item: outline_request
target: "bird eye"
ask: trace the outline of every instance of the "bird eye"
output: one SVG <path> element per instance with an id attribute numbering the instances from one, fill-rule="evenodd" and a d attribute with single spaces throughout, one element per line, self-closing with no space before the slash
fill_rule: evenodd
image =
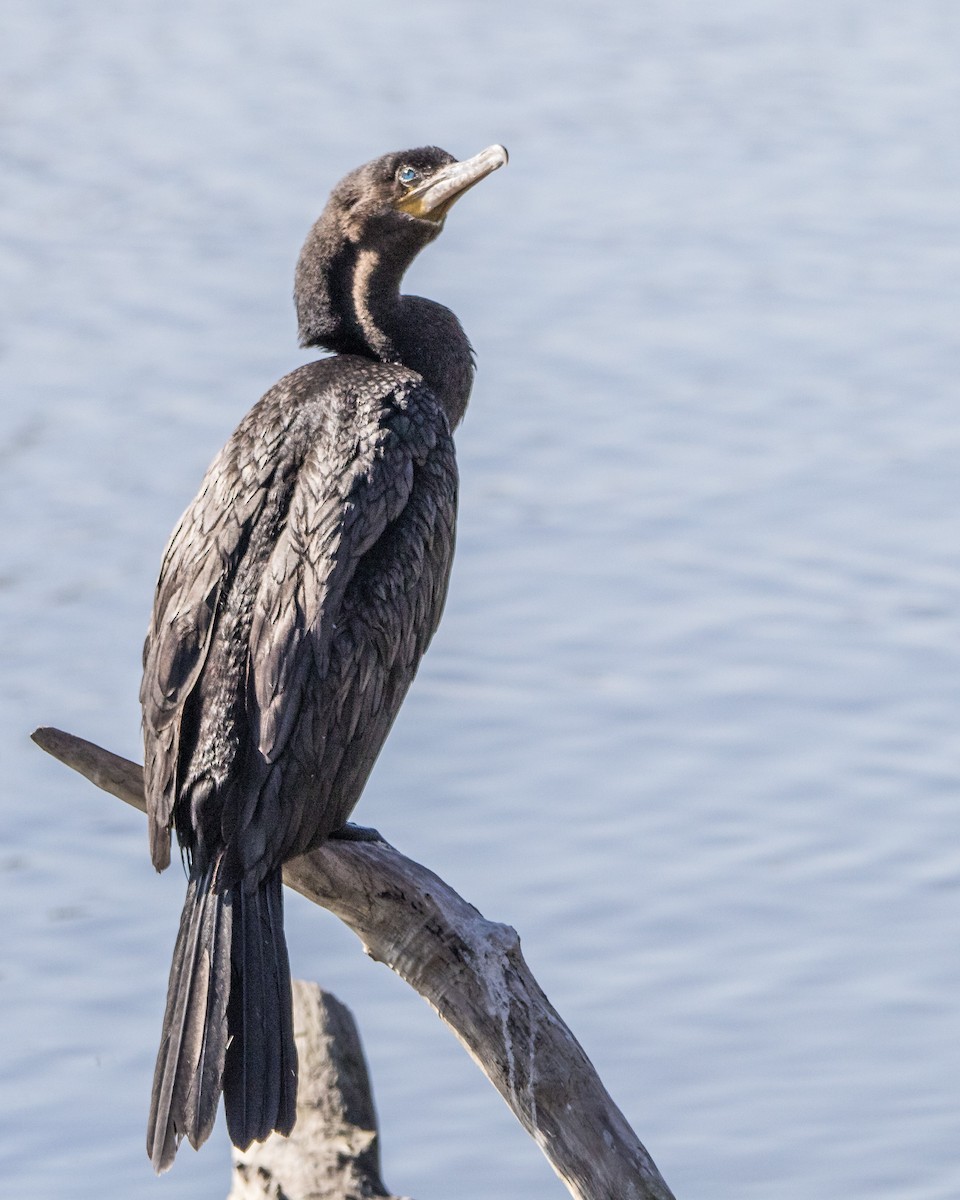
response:
<path id="1" fill-rule="evenodd" d="M 418 177 L 418 172 L 411 166 L 407 165 L 399 168 L 397 174 L 397 178 L 400 183 L 408 187 L 414 183 Z"/>

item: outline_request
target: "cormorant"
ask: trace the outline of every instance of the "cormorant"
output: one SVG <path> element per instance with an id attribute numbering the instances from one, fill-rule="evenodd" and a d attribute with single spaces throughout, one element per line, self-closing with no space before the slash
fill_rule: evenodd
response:
<path id="1" fill-rule="evenodd" d="M 451 434 L 463 416 L 474 376 L 472 350 L 455 314 L 431 300 L 400 294 L 401 277 L 419 251 L 438 236 L 449 208 L 464 191 L 508 161 L 505 149 L 494 145 L 464 162 L 433 146 L 390 154 L 354 170 L 338 184 L 301 250 L 294 288 L 301 344 L 335 352 L 289 373 L 262 397 L 217 456 L 166 547 L 145 647 L 142 699 L 151 856 L 158 871 L 170 864 L 170 828 L 175 830 L 190 878 L 173 959 L 148 1125 L 147 1151 L 157 1172 L 170 1167 L 183 1136 L 197 1148 L 210 1134 L 222 1090 L 231 1140 L 241 1148 L 294 1125 L 297 1075 L 288 962 L 282 920 L 282 864 L 343 830 L 441 617 L 453 552 L 458 480 Z"/>

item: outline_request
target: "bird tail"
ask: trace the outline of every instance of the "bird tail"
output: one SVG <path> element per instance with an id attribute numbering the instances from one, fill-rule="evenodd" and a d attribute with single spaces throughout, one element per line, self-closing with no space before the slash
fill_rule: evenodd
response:
<path id="1" fill-rule="evenodd" d="M 291 985 L 282 918 L 282 875 L 278 868 L 251 892 L 244 892 L 242 883 L 217 891 L 218 861 L 189 881 L 171 968 L 160 1048 L 157 1056 L 146 1148 L 157 1173 L 169 1169 L 184 1135 L 196 1149 L 208 1138 L 215 1121 L 219 1098 L 224 1092 L 229 1134 L 241 1149 L 275 1130 L 288 1135 L 295 1121 L 297 1062 L 293 1033 Z"/>

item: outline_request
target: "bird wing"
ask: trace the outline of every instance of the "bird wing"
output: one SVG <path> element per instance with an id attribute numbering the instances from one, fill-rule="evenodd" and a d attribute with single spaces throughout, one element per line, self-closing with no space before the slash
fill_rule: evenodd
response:
<path id="1" fill-rule="evenodd" d="M 402 514 L 414 487 L 415 474 L 441 439 L 452 463 L 452 442 L 437 408 L 412 404 L 366 430 L 347 453 L 331 453 L 328 444 L 315 447 L 300 470 L 284 528 L 266 566 L 255 604 L 249 642 L 250 697 L 247 703 L 256 743 L 265 763 L 273 763 L 281 755 L 300 716 L 305 685 L 309 675 L 327 676 L 330 648 L 342 610 L 344 596 L 361 559 L 374 548 L 390 524 Z"/>
<path id="2" fill-rule="evenodd" d="M 210 466 L 197 497 L 181 518 L 167 545 L 156 591 L 153 613 L 143 652 L 144 673 L 140 691 L 145 739 L 145 792 L 151 820 L 151 851 L 158 870 L 169 862 L 169 828 L 176 797 L 183 709 L 201 674 L 208 655 L 221 600 L 235 572 L 250 528 L 263 510 L 277 467 L 244 455 L 242 446 L 231 440 Z"/>

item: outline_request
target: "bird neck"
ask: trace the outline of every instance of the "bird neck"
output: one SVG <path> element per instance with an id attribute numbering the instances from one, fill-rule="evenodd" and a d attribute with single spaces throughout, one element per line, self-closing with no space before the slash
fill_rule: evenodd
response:
<path id="1" fill-rule="evenodd" d="M 340 245 L 333 255 L 308 254 L 305 246 L 298 270 L 296 296 L 302 345 L 314 345 L 340 353 L 351 353 L 405 366 L 421 375 L 443 407 L 452 430 L 463 417 L 472 385 L 473 361 L 471 346 L 456 316 L 444 306 L 421 297 L 401 295 L 400 288 L 407 261 L 382 254 L 365 245 Z"/>
<path id="2" fill-rule="evenodd" d="M 419 296 L 398 295 L 396 303 L 385 317 L 381 328 L 387 330 L 393 357 L 381 360 L 397 362 L 418 373 L 434 393 L 445 412 L 451 430 L 458 426 L 465 412 L 472 387 L 474 371 L 473 351 L 460 322 L 452 311 L 439 303 Z"/>

